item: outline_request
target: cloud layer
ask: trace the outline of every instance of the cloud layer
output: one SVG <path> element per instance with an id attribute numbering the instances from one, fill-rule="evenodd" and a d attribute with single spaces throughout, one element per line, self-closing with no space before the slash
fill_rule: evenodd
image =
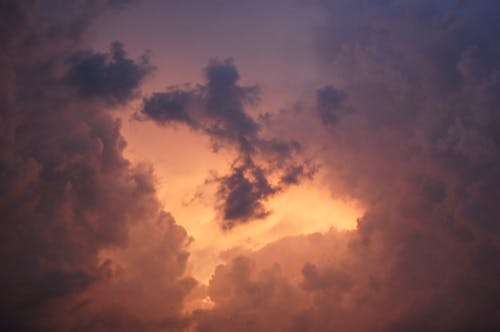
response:
<path id="1" fill-rule="evenodd" d="M 1 262 L 3 271 L 0 281 L 2 292 L 0 307 L 2 317 L 0 329 L 4 331 L 137 331 L 182 326 L 186 324 L 180 317 L 183 296 L 195 285 L 193 279 L 182 279 L 188 255 L 186 249 L 189 239 L 186 233 L 160 205 L 156 197 L 154 179 L 151 169 L 145 166 L 134 167 L 122 156 L 126 143 L 120 132 L 120 122 L 110 115 L 114 108 L 131 100 L 151 67 L 145 57 L 137 61 L 129 58 L 121 44 L 113 44 L 108 54 L 81 49 L 84 30 L 98 12 L 114 6 L 106 2 L 73 3 L 77 14 L 74 18 L 64 4 L 46 3 L 52 10 L 61 9 L 71 19 L 46 16 L 39 2 L 4 1 L 1 7 L 2 27 L 0 62 L 0 168 Z M 161 306 L 153 310 L 146 307 L 155 307 L 161 299 Z"/>
<path id="2" fill-rule="evenodd" d="M 331 85 L 318 88 L 314 109 L 305 106 L 301 115 L 283 115 L 282 123 L 288 123 L 305 144 L 323 145 L 326 151 L 319 157 L 334 193 L 359 199 L 367 205 L 367 212 L 359 221 L 357 231 L 296 237 L 274 243 L 259 251 L 228 259 L 228 263 L 217 269 L 208 289 L 216 305 L 211 311 L 199 311 L 198 331 L 230 331 L 232 326 L 241 331 L 493 331 L 500 326 L 498 307 L 500 289 L 496 281 L 500 272 L 500 244 L 497 202 L 500 197 L 499 149 L 500 135 L 499 98 L 500 50 L 495 36 L 500 32 L 499 20 L 500 6 L 494 1 L 464 2 L 400 1 L 319 1 L 330 17 L 318 39 L 324 72 L 331 72 Z M 324 127 L 324 133 L 304 132 L 319 125 Z M 317 124 L 311 123 L 310 115 L 316 113 Z"/>
<path id="3" fill-rule="evenodd" d="M 122 156 L 126 144 L 114 115 L 140 94 L 140 85 L 153 68 L 147 57 L 131 59 L 121 43 L 114 43 L 108 52 L 97 52 L 84 47 L 87 28 L 99 13 L 127 4 L 123 1 L 54 2 L 6 1 L 0 6 L 0 261 L 3 267 L 0 330 L 13 331 L 386 331 L 497 331 L 500 326 L 500 228 L 498 203 L 500 199 L 500 43 L 500 4 L 495 0 L 465 1 L 319 0 L 307 5 L 318 6 L 327 14 L 324 27 L 316 36 L 321 71 L 328 80 L 291 110 L 255 116 L 250 109 L 261 101 L 258 86 L 240 86 L 238 70 L 232 60 L 213 60 L 205 67 L 203 84 L 172 87 L 145 97 L 136 118 L 167 126 L 182 125 L 210 137 L 214 150 L 229 149 L 236 155 L 228 174 L 213 175 L 222 228 L 227 230 L 267 216 L 266 201 L 314 173 L 316 163 L 322 165 L 323 181 L 335 195 L 361 201 L 366 211 L 355 230 L 287 237 L 255 251 L 238 248 L 222 253 L 225 262 L 216 268 L 208 286 L 200 285 L 186 273 L 191 238 L 158 201 L 152 167 L 132 164 Z M 208 301 L 206 308 L 186 311 L 188 300 Z M 314 165 L 304 157 L 307 147 L 315 147 Z"/>

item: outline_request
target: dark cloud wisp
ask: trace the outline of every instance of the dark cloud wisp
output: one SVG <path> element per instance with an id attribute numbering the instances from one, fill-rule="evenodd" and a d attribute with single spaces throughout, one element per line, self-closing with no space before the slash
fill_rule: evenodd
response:
<path id="1" fill-rule="evenodd" d="M 300 149 L 300 144 L 295 141 L 285 141 L 274 138 L 264 138 L 261 134 L 261 124 L 248 113 L 246 108 L 259 102 L 259 90 L 257 86 L 245 87 L 238 85 L 239 74 L 232 60 L 220 61 L 214 60 L 203 70 L 207 83 L 203 85 L 170 88 L 167 92 L 154 93 L 149 97 L 144 99 L 142 113 L 135 117 L 150 119 L 160 125 L 184 124 L 195 130 L 203 132 L 211 138 L 215 150 L 227 146 L 236 148 L 238 154 L 230 174 L 214 178 L 220 184 L 217 193 L 221 215 L 223 220 L 222 228 L 229 229 L 238 224 L 266 217 L 270 212 L 265 209 L 264 202 L 274 195 L 290 185 L 296 184 L 305 177 L 302 173 L 313 174 L 309 164 L 297 160 L 296 156 Z M 274 184 L 268 178 L 275 174 L 283 180 Z"/>

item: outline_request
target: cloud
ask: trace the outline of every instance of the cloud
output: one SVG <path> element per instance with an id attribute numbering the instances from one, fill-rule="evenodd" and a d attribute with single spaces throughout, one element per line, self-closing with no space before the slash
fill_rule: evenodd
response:
<path id="1" fill-rule="evenodd" d="M 172 87 L 165 92 L 157 92 L 144 99 L 142 113 L 134 115 L 136 119 L 143 120 L 150 119 L 162 126 L 178 124 L 186 125 L 194 130 L 202 132 L 210 137 L 215 151 L 223 147 L 231 147 L 237 149 L 237 157 L 232 166 L 230 175 L 216 176 L 214 180 L 220 184 L 217 191 L 218 207 L 222 220 L 222 229 L 230 229 L 240 223 L 245 223 L 255 219 L 263 219 L 269 214 L 264 205 L 265 201 L 290 185 L 298 184 L 303 178 L 310 177 L 314 172 L 310 163 L 297 161 L 296 155 L 300 150 L 300 144 L 296 141 L 286 141 L 275 138 L 262 137 L 262 125 L 247 112 L 246 107 L 256 105 L 259 101 L 259 90 L 257 86 L 245 87 L 238 85 L 239 74 L 232 60 L 228 59 L 223 61 L 212 60 L 204 70 L 206 84 L 194 86 Z M 279 183 L 274 183 L 269 179 L 274 176 L 280 177 Z"/>
<path id="2" fill-rule="evenodd" d="M 143 58 L 140 64 L 135 63 L 132 59 L 127 59 L 123 44 L 116 42 L 112 44 L 110 54 L 100 54 L 87 51 L 83 51 L 73 56 L 70 60 L 70 69 L 66 77 L 69 84 L 75 86 L 81 96 L 86 98 L 95 97 L 109 100 L 111 104 L 114 102 L 121 103 L 125 102 L 133 97 L 133 92 L 137 89 L 138 85 L 146 75 L 152 68 L 149 64 L 147 58 Z"/>
<path id="3" fill-rule="evenodd" d="M 406 1 L 381 1 L 377 2 L 318 0 L 329 19 L 317 39 L 324 73 L 330 73 L 330 85 L 318 88 L 315 101 L 307 103 L 293 118 L 285 114 L 280 115 L 305 145 L 325 146 L 318 158 L 333 194 L 360 200 L 367 208 L 355 231 L 339 233 L 333 230 L 327 233 L 285 239 L 254 252 L 243 253 L 244 258 L 228 257 L 226 264 L 218 268 L 209 285 L 215 307 L 199 312 L 198 331 L 225 330 L 224 320 L 244 330 L 249 326 L 265 331 L 493 331 L 500 326 L 498 317 L 500 237 L 497 203 L 500 197 L 499 146 L 498 86 L 500 69 L 500 49 L 494 35 L 500 33 L 500 24 L 494 17 L 500 13 L 500 5 L 494 1 Z M 248 301 L 249 294 L 259 294 L 257 285 L 266 284 L 268 269 L 282 272 L 268 285 L 268 298 Z M 219 296 L 221 284 L 240 291 Z M 229 273 L 243 260 L 253 262 L 239 269 L 243 274 Z M 306 123 L 317 131 L 300 132 L 301 125 Z M 269 291 L 284 286 L 290 287 L 286 294 Z M 316 115 L 316 125 L 311 118 L 311 113 Z"/>
<path id="4" fill-rule="evenodd" d="M 345 111 L 343 104 L 346 97 L 343 92 L 338 90 L 334 87 L 330 85 L 327 85 L 317 91 L 316 99 L 318 112 L 322 121 L 325 125 L 335 124 L 338 120 L 340 114 Z"/>
<path id="5" fill-rule="evenodd" d="M 150 118 L 159 124 L 166 125 L 172 122 L 178 122 L 190 125 L 193 129 L 202 130 L 214 139 L 214 144 L 220 141 L 237 145 L 237 147 L 245 152 L 253 152 L 246 149 L 251 149 L 259 130 L 259 125 L 245 111 L 245 106 L 255 104 L 258 100 L 258 86 L 244 87 L 238 85 L 239 74 L 231 59 L 222 61 L 212 60 L 203 72 L 208 83 L 191 87 L 172 87 L 166 92 L 155 93 L 144 99 L 144 105 L 142 114 Z M 141 114 L 136 116 L 140 118 Z"/>
<path id="6" fill-rule="evenodd" d="M 118 43 L 107 53 L 84 50 L 81 41 L 89 23 L 112 2 L 49 2 L 45 9 L 36 2 L 6 1 L 0 13 L 0 170 L 0 262 L 3 266 L 0 329 L 10 331 L 276 331 L 497 331 L 499 326 L 500 227 L 497 219 L 500 196 L 499 124 L 500 48 L 497 40 L 500 30 L 498 1 L 366 1 L 318 0 L 328 19 L 317 40 L 322 72 L 329 76 L 330 84 L 318 87 L 317 94 L 293 111 L 255 118 L 247 109 L 259 101 L 258 88 L 239 86 L 239 73 L 231 61 L 212 61 L 204 71 L 206 83 L 177 87 L 145 97 L 140 117 L 167 126 L 179 124 L 210 136 L 215 148 L 232 148 L 238 153 L 228 174 L 213 177 L 218 185 L 218 207 L 225 230 L 268 214 L 265 201 L 314 172 L 301 154 L 303 145 L 322 147 L 316 157 L 333 194 L 362 202 L 366 209 L 354 231 L 304 235 L 286 238 L 255 251 L 232 250 L 224 254 L 225 263 L 217 267 L 206 290 L 213 307 L 189 313 L 183 312 L 184 299 L 197 282 L 186 275 L 190 237 L 157 202 L 153 170 L 146 165 L 132 165 L 123 156 L 125 141 L 113 113 L 136 96 L 142 81 L 151 68 L 145 58 L 133 60 Z M 267 128 L 266 120 L 298 139 L 290 142 Z"/>
<path id="7" fill-rule="evenodd" d="M 0 62 L 0 212 L 2 219 L 0 229 L 0 263 L 4 272 L 0 278 L 3 294 L 0 300 L 1 331 L 102 331 L 167 328 L 177 329 L 186 324 L 181 314 L 183 299 L 196 282 L 184 274 L 188 254 L 186 250 L 190 240 L 186 233 L 161 206 L 156 197 L 154 175 L 149 167 L 132 165 L 122 156 L 126 143 L 120 132 L 120 122 L 113 117 L 114 107 L 132 100 L 151 67 L 145 58 L 135 60 L 128 57 L 120 43 L 113 44 L 109 54 L 82 49 L 81 37 L 92 19 L 108 6 L 108 2 L 64 2 L 77 9 L 75 14 L 62 4 L 51 3 L 3 1 L 1 23 L 10 25 L 2 30 Z M 44 15 L 44 5 L 52 5 L 69 15 Z M 142 306 L 157 306 L 159 310 L 145 310 Z M 152 289 L 145 289 L 145 279 Z"/>
<path id="8" fill-rule="evenodd" d="M 268 181 L 262 168 L 253 164 L 252 160 L 246 160 L 233 166 L 232 173 L 219 179 L 220 185 L 217 195 L 224 200 L 221 208 L 223 212 L 223 218 L 227 223 L 222 226 L 225 228 L 232 228 L 234 220 L 247 221 L 253 219 L 258 219 L 266 217 L 269 213 L 262 204 L 261 201 L 275 194 L 278 189 L 273 187 Z"/>
<path id="9" fill-rule="evenodd" d="M 220 266 L 216 269 L 215 274 L 211 281 L 209 292 L 211 298 L 217 303 L 216 307 L 208 312 L 204 311 L 199 311 L 195 313 L 198 331 L 256 331 L 300 331 L 302 326 L 298 324 L 300 320 L 299 311 L 304 308 L 300 296 L 277 265 L 260 271 L 256 270 L 255 264 L 251 259 L 240 256 L 236 258 L 229 264 L 225 266 Z"/>

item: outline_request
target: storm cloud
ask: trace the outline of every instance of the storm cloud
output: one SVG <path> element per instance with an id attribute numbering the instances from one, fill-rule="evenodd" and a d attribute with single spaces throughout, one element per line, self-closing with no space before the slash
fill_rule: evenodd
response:
<path id="1" fill-rule="evenodd" d="M 141 86 L 154 67 L 147 56 L 132 57 L 123 43 L 115 42 L 106 50 L 93 50 L 86 45 L 88 29 L 98 16 L 123 7 L 128 1 L 4 1 L 0 6 L 0 195 L 1 331 L 272 331 L 360 331 L 387 332 L 498 331 L 500 326 L 500 228 L 498 203 L 500 199 L 500 3 L 495 0 L 408 0 L 319 0 L 299 5 L 321 10 L 323 22 L 314 30 L 320 80 L 307 80 L 307 91 L 282 110 L 260 114 L 261 87 L 242 85 L 234 60 L 211 60 L 203 71 L 204 82 L 175 86 L 143 96 Z M 233 154 L 228 173 L 212 175 L 208 182 L 216 183 L 217 234 L 206 241 L 224 241 L 241 229 L 245 237 L 240 245 L 218 254 L 219 262 L 206 286 L 192 278 L 189 257 L 191 237 L 160 204 L 152 165 L 132 163 L 124 157 L 126 144 L 118 117 L 136 109 L 135 119 L 151 121 L 162 127 L 183 126 L 210 139 L 212 151 L 226 150 Z M 272 213 L 266 203 L 292 186 L 318 175 L 333 197 L 358 202 L 364 208 L 355 228 L 283 237 L 261 247 L 243 246 L 250 228 Z M 230 5 L 223 1 L 201 7 L 204 14 Z M 267 1 L 253 1 L 251 6 L 267 13 Z M 189 2 L 182 13 L 197 9 L 196 2 Z M 194 20 L 187 22 L 200 29 L 210 29 Z M 334 215 L 325 217 L 325 225 L 333 225 Z M 312 215 L 314 206 L 299 206 Z M 269 227 L 266 232 L 279 234 L 279 229 Z M 282 0 L 279 5 L 292 6 L 291 2 Z"/>
<path id="2" fill-rule="evenodd" d="M 112 116 L 112 111 L 132 100 L 145 76 L 151 69 L 147 59 L 134 60 L 128 57 L 121 43 L 113 44 L 108 54 L 82 48 L 84 30 L 100 11 L 112 9 L 111 3 L 103 2 L 72 3 L 77 10 L 75 15 L 63 4 L 28 1 L 3 1 L 0 12 L 2 25 L 0 64 L 0 205 L 1 225 L 0 238 L 2 273 L 0 284 L 2 289 L 0 330 L 7 331 L 130 331 L 139 327 L 151 330 L 158 325 L 175 327 L 184 324 L 180 318 L 183 297 L 195 283 L 192 279 L 182 279 L 188 255 L 185 248 L 189 240 L 186 233 L 160 205 L 156 197 L 154 178 L 151 169 L 145 166 L 133 166 L 122 156 L 126 143 L 120 132 L 120 122 Z M 165 311 L 144 311 L 136 304 L 123 302 L 119 297 L 127 298 L 142 288 L 140 281 L 145 274 L 151 275 L 150 283 L 170 296 Z M 142 252 L 161 256 L 161 260 L 155 261 L 141 254 L 123 256 L 123 252 L 134 251 L 138 248 L 137 237 L 150 237 Z M 153 303 L 158 300 L 152 291 L 144 290 L 138 304 Z M 68 14 L 64 18 L 45 15 L 43 4 Z M 127 311 L 134 311 L 132 316 L 123 315 Z"/>
<path id="3" fill-rule="evenodd" d="M 323 71 L 330 73 L 330 84 L 319 88 L 310 107 L 304 106 L 299 116 L 292 120 L 285 114 L 282 122 L 291 124 L 304 144 L 321 144 L 326 148 L 319 158 L 333 193 L 346 194 L 365 203 L 367 209 L 356 230 L 294 237 L 271 244 L 259 251 L 228 257 L 228 263 L 217 268 L 209 287 L 216 305 L 212 310 L 199 312 L 199 331 L 231 331 L 224 321 L 229 320 L 242 331 L 493 331 L 500 326 L 498 307 L 500 292 L 497 280 L 500 273 L 500 240 L 497 202 L 500 198 L 499 148 L 500 140 L 499 94 L 500 50 L 498 43 L 500 5 L 493 1 L 325 1 L 317 2 L 329 16 L 317 40 Z M 307 123 L 311 113 L 316 114 L 318 126 L 323 126 L 323 133 L 300 132 L 300 123 Z"/>

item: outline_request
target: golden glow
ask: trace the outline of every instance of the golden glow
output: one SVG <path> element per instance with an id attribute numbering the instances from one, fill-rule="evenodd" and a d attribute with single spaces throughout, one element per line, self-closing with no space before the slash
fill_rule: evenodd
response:
<path id="1" fill-rule="evenodd" d="M 153 163 L 158 180 L 159 196 L 167 211 L 171 212 L 179 224 L 183 226 L 194 240 L 191 245 L 188 272 L 203 283 L 208 282 L 216 266 L 222 262 L 221 253 L 235 248 L 255 250 L 287 236 L 327 231 L 332 227 L 342 230 L 355 229 L 356 220 L 362 213 L 362 209 L 354 203 L 338 199 L 333 199 L 327 187 L 321 183 L 321 174 L 317 174 L 314 180 L 307 181 L 272 198 L 266 206 L 273 213 L 264 220 L 256 220 L 240 225 L 229 231 L 222 231 L 219 226 L 216 213 L 213 207 L 215 200 L 215 185 L 206 183 L 211 171 L 222 175 L 228 171 L 234 156 L 230 151 L 223 151 L 216 154 L 211 151 L 209 139 L 184 127 L 172 128 L 160 128 L 150 123 L 127 122 L 124 127 L 124 132 L 129 143 L 126 156 L 135 162 L 147 160 Z"/>
<path id="2" fill-rule="evenodd" d="M 346 202 L 332 200 L 327 190 L 314 187 L 314 183 L 293 188 L 270 201 L 268 207 L 274 212 L 264 220 L 258 220 L 236 227 L 228 232 L 221 231 L 213 214 L 206 215 L 204 220 L 186 217 L 185 222 L 181 222 L 193 236 L 195 240 L 191 249 L 191 271 L 194 276 L 204 282 L 208 281 L 216 265 L 222 262 L 219 254 L 233 248 L 238 248 L 255 250 L 287 236 L 327 231 L 332 227 L 339 229 L 354 229 L 356 225 L 356 220 L 361 214 L 360 210 L 353 205 Z"/>

